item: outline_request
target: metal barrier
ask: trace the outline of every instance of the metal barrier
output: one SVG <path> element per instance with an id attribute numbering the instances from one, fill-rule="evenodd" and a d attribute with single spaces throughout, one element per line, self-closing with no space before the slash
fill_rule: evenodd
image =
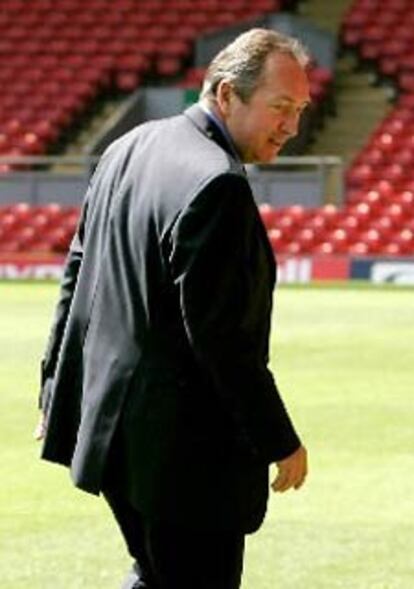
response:
<path id="1" fill-rule="evenodd" d="M 53 202 L 70 205 L 81 204 L 91 175 L 100 157 L 89 155 L 76 157 L 58 156 L 30 157 L 0 156 L 0 205 L 16 202 L 28 202 L 34 205 Z M 267 165 L 247 165 L 247 171 L 257 202 L 268 202 L 278 206 L 284 206 L 292 204 L 301 204 L 308 207 L 316 207 L 328 203 L 340 205 L 343 201 L 344 188 L 343 175 L 343 163 L 340 158 L 332 156 L 316 157 L 297 156 L 291 157 L 281 156 L 274 163 Z"/>
<path id="2" fill-rule="evenodd" d="M 89 180 L 99 158 L 95 156 L 79 156 L 75 157 L 59 156 L 13 157 L 9 156 L 0 156 L 0 205 L 17 202 L 27 202 L 33 205 L 51 202 L 57 202 L 67 205 L 76 205 L 82 202 Z"/>
<path id="3" fill-rule="evenodd" d="M 268 202 L 277 206 L 283 206 L 295 204 L 301 204 L 307 207 L 316 207 L 326 204 L 342 205 L 344 198 L 344 164 L 342 159 L 336 156 L 279 156 L 274 163 L 263 165 L 248 165 L 247 169 L 249 177 L 257 202 Z"/>

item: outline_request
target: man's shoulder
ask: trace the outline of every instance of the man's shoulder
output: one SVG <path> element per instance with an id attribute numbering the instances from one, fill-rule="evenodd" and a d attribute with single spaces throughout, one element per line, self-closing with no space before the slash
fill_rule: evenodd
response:
<path id="1" fill-rule="evenodd" d="M 202 187 L 215 178 L 230 174 L 243 177 L 244 173 L 241 165 L 226 151 L 198 127 L 183 113 L 172 117 L 146 122 L 137 126 L 113 142 L 103 155 L 101 169 L 107 172 L 111 169 L 123 170 L 132 179 L 140 178 L 153 192 L 156 186 L 160 187 L 164 186 L 171 196 L 177 191 L 182 195 L 194 194 Z"/>
<path id="2" fill-rule="evenodd" d="M 107 147 L 104 152 L 103 157 L 113 155 L 117 152 L 134 145 L 138 141 L 157 129 L 161 125 L 166 123 L 169 119 L 161 119 L 155 120 L 145 121 L 135 126 L 118 137 L 113 140 Z"/>

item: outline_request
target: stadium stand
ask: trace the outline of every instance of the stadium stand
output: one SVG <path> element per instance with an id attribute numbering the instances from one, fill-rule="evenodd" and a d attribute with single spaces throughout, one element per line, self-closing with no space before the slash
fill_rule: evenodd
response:
<path id="1" fill-rule="evenodd" d="M 413 174 L 414 152 L 414 55 L 411 45 L 414 16 L 414 4 L 408 0 L 390 0 L 386 3 L 375 0 L 355 0 L 345 15 L 341 29 L 341 38 L 343 46 L 357 55 L 361 66 L 368 68 L 376 74 L 377 82 L 391 84 L 397 97 L 394 108 L 377 127 L 348 169 L 346 176 L 347 190 L 347 206 L 356 215 L 361 231 L 356 237 L 365 244 L 368 252 L 401 255 L 414 253 L 414 178 Z"/>
<path id="2" fill-rule="evenodd" d="M 255 18 L 283 8 L 283 0 L 233 0 L 224 7 L 218 0 L 146 0 L 138 3 L 134 0 L 120 0 L 115 3 L 110 0 L 61 0 L 58 6 L 51 0 L 3 0 L 0 13 L 0 154 L 19 155 L 38 155 L 46 153 L 58 138 L 67 130 L 91 107 L 101 92 L 112 90 L 130 92 L 137 88 L 144 77 L 158 76 L 172 77 L 181 72 L 191 55 L 192 44 L 197 36 L 226 26 Z"/>
<path id="3" fill-rule="evenodd" d="M 14 253 L 18 252 L 63 253 L 67 251 L 78 221 L 79 211 L 78 207 L 65 207 L 55 203 L 41 206 L 31 206 L 25 202 L 12 205 L 0 207 L 0 252 Z"/>
<path id="4" fill-rule="evenodd" d="M 51 0 L 3 0 L 0 12 L 0 155 L 31 156 L 46 154 L 61 137 L 92 107 L 101 93 L 117 91 L 128 93 L 136 89 L 145 78 L 171 79 L 182 71 L 190 57 L 193 42 L 200 35 L 286 8 L 294 8 L 296 0 L 231 0 L 224 9 L 219 0 L 120 0 L 114 4 L 111 0 L 61 0 L 58 6 Z M 59 253 L 67 250 L 77 223 L 79 208 L 58 205 L 34 206 L 23 203 L 0 207 L 0 253 Z M 0 173 L 25 169 L 22 165 L 1 164 Z"/>
<path id="5" fill-rule="evenodd" d="M 316 209 L 308 209 L 298 206 L 277 209 L 268 205 L 262 205 L 260 209 L 273 249 L 279 254 L 320 254 L 375 255 L 414 255 L 414 249 L 414 192 L 408 191 L 399 194 L 398 203 L 392 196 L 388 202 L 384 200 L 373 205 L 373 201 L 378 198 L 378 192 L 373 190 L 366 193 L 366 198 L 342 208 L 329 205 Z"/>
<path id="6" fill-rule="evenodd" d="M 261 0 L 251 3 L 244 0 L 234 0 L 221 11 L 218 0 L 147 0 L 139 5 L 133 0 L 121 0 L 115 4 L 105 0 L 62 0 L 57 11 L 50 0 L 34 0 L 28 5 L 21 0 L 5 0 L 0 17 L 0 154 L 22 154 L 33 155 L 44 153 L 73 122 L 92 105 L 100 93 L 113 88 L 125 92 L 133 91 L 143 80 L 158 76 L 175 81 L 179 75 L 184 75 L 181 85 L 188 88 L 199 86 L 204 70 L 191 68 L 186 71 L 193 42 L 198 35 L 296 3 Z M 409 0 L 391 0 L 385 4 L 377 0 L 355 0 L 346 14 L 340 32 L 344 47 L 356 53 L 364 66 L 368 66 L 378 73 L 378 79 L 394 84 L 398 95 L 394 109 L 380 124 L 346 172 L 346 200 L 343 207 L 329 205 L 319 208 L 260 206 L 260 212 L 274 250 L 280 255 L 367 255 L 406 256 L 414 254 L 414 178 L 412 174 L 414 155 L 414 55 L 410 46 L 414 9 Z M 80 213 L 77 208 L 52 205 L 37 207 L 21 203 L 0 208 L 0 251 L 57 253 L 66 252 Z M 312 95 L 315 103 L 321 103 L 334 92 L 331 73 L 314 65 L 310 72 Z M 386 37 L 391 25 L 394 33 L 392 40 Z M 128 26 L 118 26 L 127 20 Z"/>

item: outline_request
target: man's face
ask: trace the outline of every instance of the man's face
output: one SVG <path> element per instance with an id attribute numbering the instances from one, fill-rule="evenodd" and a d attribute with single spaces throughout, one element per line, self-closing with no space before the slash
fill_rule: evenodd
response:
<path id="1" fill-rule="evenodd" d="M 229 85 L 222 113 L 223 118 L 235 144 L 237 150 L 243 162 L 267 163 L 272 161 L 289 138 L 297 134 L 300 117 L 304 109 L 309 103 L 309 84 L 306 74 L 303 69 L 295 59 L 289 55 L 273 53 L 268 56 L 258 86 L 247 102 L 243 102 Z"/>

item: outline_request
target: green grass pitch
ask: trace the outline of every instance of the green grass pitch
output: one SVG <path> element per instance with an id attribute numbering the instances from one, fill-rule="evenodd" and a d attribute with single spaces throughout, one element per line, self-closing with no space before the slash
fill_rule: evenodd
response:
<path id="1" fill-rule="evenodd" d="M 414 585 L 414 291 L 409 289 L 338 287 L 284 287 L 277 290 L 272 339 L 272 367 L 286 402 L 308 448 L 311 466 L 307 485 L 300 491 L 270 497 L 268 517 L 261 531 L 248 539 L 243 589 L 412 589 Z M 65 469 L 38 460 L 39 447 L 31 436 L 37 418 L 38 364 L 46 341 L 57 290 L 57 284 L 0 283 L 0 589 L 116 589 L 130 564 L 117 529 L 104 502 L 73 489 Z"/>

